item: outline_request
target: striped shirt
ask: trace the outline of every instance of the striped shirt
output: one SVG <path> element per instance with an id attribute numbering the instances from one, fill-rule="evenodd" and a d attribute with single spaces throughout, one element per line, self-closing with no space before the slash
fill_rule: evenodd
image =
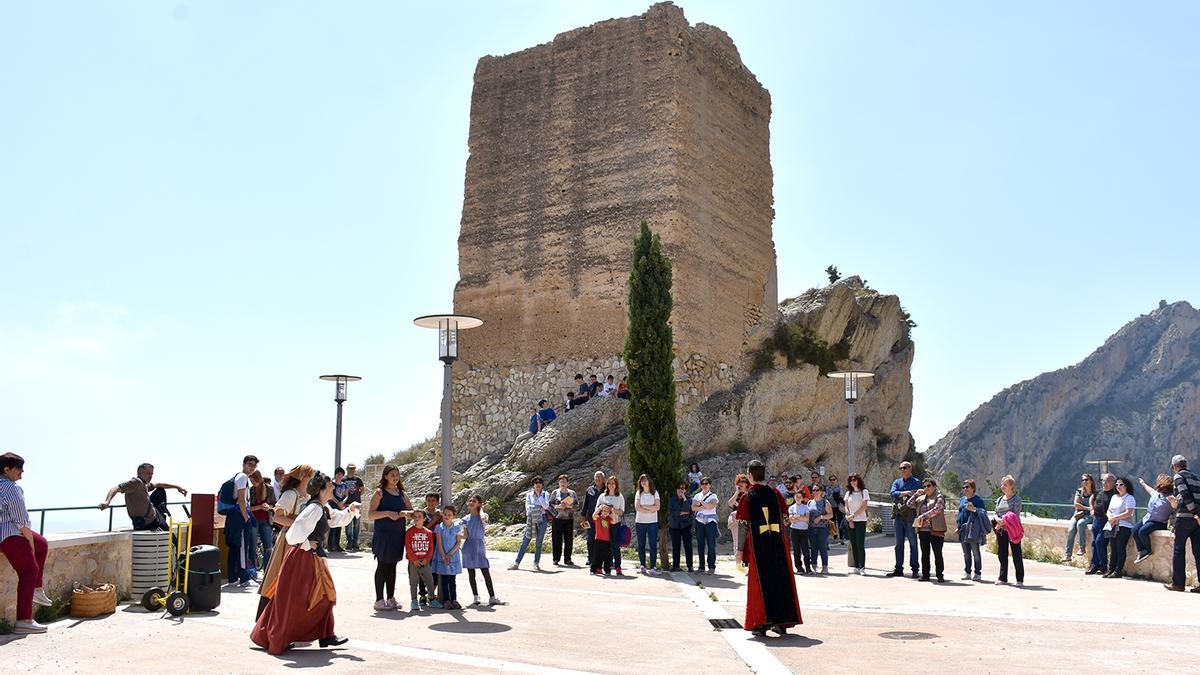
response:
<path id="1" fill-rule="evenodd" d="M 30 528 L 29 516 L 25 504 L 22 488 L 10 479 L 0 477 L 0 541 L 15 536 L 21 536 L 21 527 Z"/>
<path id="2" fill-rule="evenodd" d="M 1176 473 L 1173 478 L 1175 494 L 1178 500 L 1177 514 L 1183 516 L 1189 515 L 1194 516 L 1200 515 L 1200 479 L 1190 470 L 1185 468 Z"/>

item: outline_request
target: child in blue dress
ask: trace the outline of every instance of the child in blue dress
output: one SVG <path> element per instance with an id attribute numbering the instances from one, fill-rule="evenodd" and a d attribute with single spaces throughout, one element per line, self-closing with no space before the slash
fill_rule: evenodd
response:
<path id="1" fill-rule="evenodd" d="M 473 605 L 481 605 L 476 578 L 476 570 L 481 571 L 489 596 L 488 606 L 493 606 L 506 604 L 496 596 L 490 572 L 490 565 L 486 552 L 485 538 L 486 534 L 485 530 L 488 523 L 488 515 L 482 511 L 482 496 L 472 494 L 467 503 L 469 514 L 459 521 L 466 531 L 466 538 L 462 550 L 463 567 L 468 571 L 469 581 L 474 598 Z"/>
<path id="2" fill-rule="evenodd" d="M 463 609 L 457 601 L 456 586 L 456 575 L 462 572 L 462 556 L 461 551 L 467 532 L 464 526 L 455 521 L 456 511 L 454 505 L 446 505 L 442 510 L 442 522 L 435 527 L 435 552 L 432 570 L 437 574 L 441 587 L 441 597 L 430 603 L 431 607 L 450 609 Z"/>

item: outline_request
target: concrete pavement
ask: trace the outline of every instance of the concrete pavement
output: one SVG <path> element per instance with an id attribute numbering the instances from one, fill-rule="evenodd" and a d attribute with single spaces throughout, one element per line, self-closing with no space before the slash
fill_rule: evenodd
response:
<path id="1" fill-rule="evenodd" d="M 175 620 L 125 605 L 114 615 L 92 620 L 60 619 L 45 636 L 0 636 L 0 651 L 9 672 L 94 672 L 148 668 L 182 672 L 266 672 L 318 666 L 353 673 L 400 667 L 405 672 L 434 668 L 481 672 L 545 671 L 616 673 L 651 670 L 672 673 L 804 672 L 811 673 L 895 669 L 897 660 L 925 670 L 1017 673 L 1104 667 L 1109 656 L 1123 667 L 1152 668 L 1160 672 L 1195 672 L 1192 660 L 1200 623 L 1200 594 L 1166 592 L 1157 584 L 1132 580 L 1104 580 L 1064 566 L 1027 562 L 1026 589 L 994 586 L 997 558 L 985 554 L 985 584 L 960 581 L 962 556 L 957 544 L 946 545 L 947 585 L 882 577 L 893 566 L 892 539 L 875 538 L 868 549 L 868 578 L 847 575 L 844 547 L 833 547 L 830 577 L 796 577 L 805 623 L 786 638 L 753 639 L 743 630 L 715 631 L 708 619 L 744 616 L 744 581 L 727 556 L 720 561 L 717 575 L 591 578 L 584 569 L 555 568 L 547 562 L 544 572 L 504 570 L 513 554 L 492 553 L 493 577 L 506 606 L 462 611 L 373 612 L 373 561 L 368 553 L 332 558 L 330 564 L 338 589 L 337 632 L 352 639 L 341 649 L 301 648 L 276 658 L 254 647 L 248 638 L 258 597 L 251 589 L 226 589 L 220 610 Z M 460 602 L 472 600 L 465 573 L 459 577 Z M 407 578 L 401 573 L 397 597 L 407 606 Z"/>

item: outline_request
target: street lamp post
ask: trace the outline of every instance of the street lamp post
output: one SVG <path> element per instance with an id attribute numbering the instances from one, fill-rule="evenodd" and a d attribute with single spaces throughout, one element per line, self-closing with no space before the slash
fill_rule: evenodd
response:
<path id="1" fill-rule="evenodd" d="M 441 483 L 442 504 L 450 504 L 452 499 L 451 443 L 452 437 L 452 365 L 459 355 L 458 342 L 458 331 L 477 327 L 483 324 L 482 320 L 474 316 L 450 314 L 420 316 L 413 321 L 417 327 L 437 329 L 439 336 L 439 358 L 443 363 L 443 389 L 441 407 L 441 425 L 439 478 Z"/>
<path id="2" fill-rule="evenodd" d="M 848 474 L 857 472 L 856 461 L 854 404 L 859 396 L 859 380 L 873 377 L 873 373 L 868 371 L 843 370 L 830 372 L 827 376 L 831 378 L 844 380 L 844 397 L 848 405 Z"/>
<path id="3" fill-rule="evenodd" d="M 337 374 L 320 376 L 320 380 L 335 382 L 335 401 L 337 405 L 337 415 L 335 441 L 335 455 L 334 468 L 341 466 L 342 415 L 342 407 L 347 398 L 348 383 L 361 380 L 361 377 L 350 375 Z"/>

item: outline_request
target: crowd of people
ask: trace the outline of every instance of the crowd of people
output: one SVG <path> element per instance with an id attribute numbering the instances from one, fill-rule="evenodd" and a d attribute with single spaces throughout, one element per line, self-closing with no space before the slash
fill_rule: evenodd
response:
<path id="1" fill-rule="evenodd" d="M 353 464 L 328 476 L 304 464 L 263 477 L 256 456 L 246 455 L 240 471 L 220 486 L 216 510 L 224 516 L 230 584 L 258 583 L 260 599 L 252 640 L 274 654 L 297 642 L 342 643 L 332 628 L 336 592 L 324 560 L 328 551 L 358 551 L 359 518 L 365 487 Z M 662 570 L 715 574 L 720 499 L 710 478 L 694 462 L 664 501 L 649 475 L 638 476 L 631 501 L 627 501 L 617 476 L 597 471 L 581 497 L 560 474 L 556 489 L 546 492 L 542 477 L 535 477 L 524 499 L 526 528 L 511 570 L 519 569 L 532 544 L 534 569 L 539 571 L 545 532 L 551 530 L 553 565 L 573 566 L 576 523 L 586 536 L 586 566 L 594 576 L 623 575 L 621 549 L 636 543 L 639 573 L 654 577 Z M 460 609 L 457 576 L 467 570 L 474 605 L 483 605 L 476 576 L 482 576 L 489 605 L 505 604 L 496 595 L 487 554 L 485 530 L 489 520 L 480 495 L 469 497 L 464 515 L 431 491 L 418 506 L 407 496 L 398 468 L 388 465 L 370 496 L 371 549 L 376 561 L 374 611 L 400 610 L 396 595 L 397 565 L 408 558 L 409 610 Z M 871 497 L 860 475 L 851 474 L 842 486 L 835 475 L 785 475 L 767 479 L 763 465 L 753 462 L 747 473 L 736 475 L 728 523 L 739 559 L 771 555 L 771 575 L 827 575 L 830 542 L 847 546 L 849 565 L 855 574 L 866 575 L 865 538 Z M 1175 520 L 1171 591 L 1184 591 L 1187 549 L 1200 562 L 1200 481 L 1178 454 L 1170 462 L 1172 475 L 1160 474 L 1153 485 L 1137 481 L 1149 496 L 1146 516 L 1137 521 L 1134 481 L 1105 473 L 1099 483 L 1085 473 L 1075 494 L 1063 560 L 1085 554 L 1090 533 L 1092 551 L 1086 574 L 1120 579 L 1126 567 L 1125 551 L 1131 538 L 1137 549 L 1136 566 L 1152 554 L 1150 535 Z M 909 462 L 901 462 L 889 492 L 895 536 L 893 577 L 904 577 L 906 562 L 914 580 L 945 582 L 943 548 L 948 526 L 948 500 L 934 478 L 917 479 Z M 963 580 L 982 581 L 982 548 L 991 534 L 996 537 L 999 568 L 995 584 L 1009 584 L 1010 566 L 1017 586 L 1024 585 L 1022 502 L 1013 476 L 1005 475 L 991 503 L 979 495 L 974 480 L 962 480 L 955 522 L 964 562 Z M 31 529 L 19 481 L 24 475 L 24 459 L 10 452 L 0 456 L 0 549 L 18 573 L 17 633 L 45 632 L 32 616 L 32 606 L 53 603 L 41 587 L 47 541 Z M 154 480 L 153 464 L 139 464 L 134 477 L 111 488 L 99 507 L 104 510 L 119 492 L 134 530 L 163 530 L 169 525 L 166 489 L 188 494 L 183 486 Z M 756 631 L 799 624 L 798 604 L 794 618 L 784 602 L 783 620 L 756 620 Z M 660 524 L 665 520 L 670 546 L 669 560 L 658 561 Z M 778 519 L 760 510 L 765 488 L 778 499 Z M 626 509 L 633 507 L 633 530 L 626 523 Z M 765 591 L 758 578 L 750 595 Z M 786 557 L 782 565 L 773 557 L 781 551 Z"/>
<path id="2" fill-rule="evenodd" d="M 623 376 L 619 382 L 614 384 L 614 376 L 610 374 L 602 380 L 595 374 L 589 374 L 586 379 L 582 372 L 574 375 L 575 388 L 566 390 L 561 410 L 565 413 L 582 406 L 592 399 L 611 396 L 623 399 L 629 399 L 631 394 Z M 558 418 L 558 413 L 548 400 L 542 399 L 529 408 L 529 418 L 528 433 L 534 435 Z"/>

